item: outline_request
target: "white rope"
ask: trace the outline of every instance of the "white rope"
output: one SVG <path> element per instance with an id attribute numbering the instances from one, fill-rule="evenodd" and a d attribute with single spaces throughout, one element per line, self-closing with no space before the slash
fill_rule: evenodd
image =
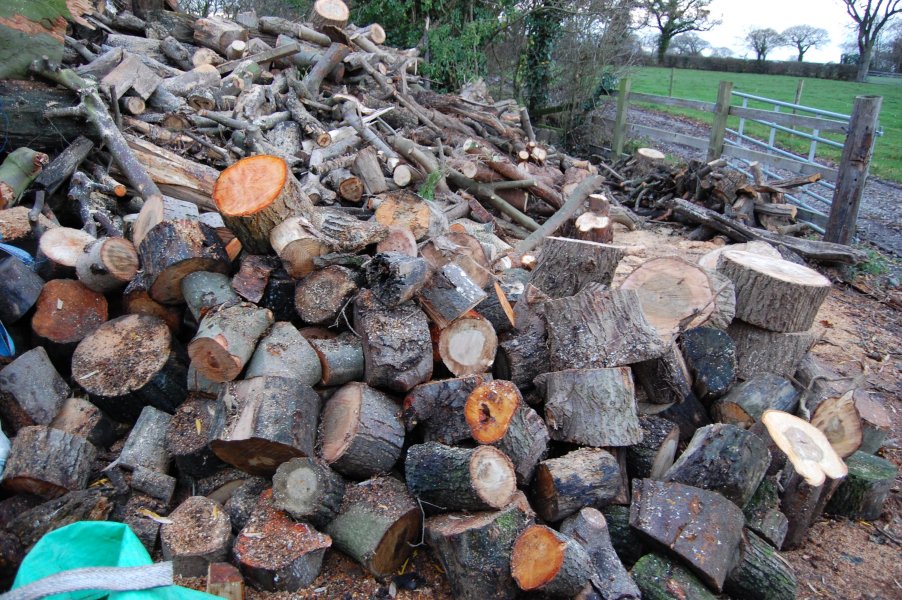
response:
<path id="1" fill-rule="evenodd" d="M 140 567 L 94 567 L 68 570 L 45 577 L 32 583 L 0 595 L 0 600 L 37 600 L 51 595 L 84 590 L 131 591 L 173 585 L 173 571 L 171 562 L 164 562 Z"/>

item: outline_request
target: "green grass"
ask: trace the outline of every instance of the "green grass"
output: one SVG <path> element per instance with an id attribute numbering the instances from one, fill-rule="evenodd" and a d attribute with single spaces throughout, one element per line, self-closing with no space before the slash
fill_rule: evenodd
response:
<path id="1" fill-rule="evenodd" d="M 883 136 L 878 138 L 871 166 L 871 173 L 885 179 L 902 183 L 902 80 L 884 80 L 867 84 L 817 79 L 805 79 L 800 104 L 843 114 L 851 114 L 855 95 L 883 95 L 880 119 Z M 735 91 L 790 102 L 794 102 L 798 81 L 796 77 L 675 69 L 674 74 L 673 97 L 715 102 L 720 80 L 733 81 Z M 632 91 L 668 96 L 671 69 L 647 67 L 635 70 L 632 76 Z M 810 141 L 778 131 L 775 143 L 779 146 L 807 156 Z M 654 105 L 655 109 L 696 119 L 710 123 L 713 115 L 694 110 Z M 839 162 L 841 149 L 818 144 L 817 157 Z M 767 141 L 770 129 L 746 122 L 746 133 Z M 774 106 L 750 101 L 749 107 L 772 110 Z M 739 118 L 731 117 L 727 126 L 736 130 Z M 826 135 L 831 139 L 842 142 L 842 136 Z M 741 98 L 734 97 L 733 103 L 741 106 Z"/>

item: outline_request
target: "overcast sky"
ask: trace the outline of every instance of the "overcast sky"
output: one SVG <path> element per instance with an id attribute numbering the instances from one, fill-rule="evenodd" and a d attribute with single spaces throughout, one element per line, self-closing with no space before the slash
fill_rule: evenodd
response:
<path id="1" fill-rule="evenodd" d="M 722 20 L 722 24 L 707 32 L 699 32 L 700 36 L 715 47 L 730 47 L 740 58 L 744 55 L 754 59 L 754 53 L 746 47 L 743 39 L 748 30 L 769 27 L 781 32 L 792 25 L 805 24 L 825 29 L 830 33 L 830 44 L 820 48 L 811 48 L 804 58 L 813 62 L 839 62 L 841 51 L 839 47 L 851 33 L 847 25 L 853 23 L 840 0 L 713 0 L 711 7 L 712 14 Z M 790 48 L 778 48 L 768 55 L 768 59 L 779 60 L 793 59 L 798 53 Z"/>

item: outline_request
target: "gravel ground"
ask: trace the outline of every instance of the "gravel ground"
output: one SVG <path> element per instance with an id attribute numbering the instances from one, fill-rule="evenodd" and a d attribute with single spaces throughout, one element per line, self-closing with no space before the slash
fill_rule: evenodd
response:
<path id="1" fill-rule="evenodd" d="M 872 176 L 868 180 L 859 213 L 858 234 L 862 241 L 870 242 L 882 250 L 892 254 L 897 258 L 902 258 L 902 224 L 897 217 L 900 201 L 902 197 L 902 185 L 882 180 Z M 694 120 L 654 111 L 630 107 L 629 112 L 629 122 L 674 131 L 695 137 L 708 138 L 710 129 L 708 125 Z M 664 143 L 656 141 L 655 147 L 668 154 L 674 155 L 686 160 L 694 158 L 703 159 L 704 155 L 697 149 L 677 144 Z M 814 207 L 825 213 L 829 212 L 829 206 L 823 204 Z M 806 196 L 812 203 L 816 201 Z M 787 177 L 792 175 L 786 172 Z"/>

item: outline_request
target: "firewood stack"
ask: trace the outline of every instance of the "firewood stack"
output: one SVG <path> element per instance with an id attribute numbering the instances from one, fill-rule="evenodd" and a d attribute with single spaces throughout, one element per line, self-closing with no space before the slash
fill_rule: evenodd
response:
<path id="1" fill-rule="evenodd" d="M 533 590 L 566 598 L 686 597 L 793 598 L 796 578 L 776 549 L 803 544 L 808 527 L 823 511 L 869 519 L 878 516 L 896 471 L 874 454 L 882 443 L 879 406 L 857 407 L 845 390 L 793 384 L 825 380 L 809 355 L 813 322 L 831 284 L 814 270 L 773 256 L 774 248 L 758 243 L 706 256 L 697 264 L 673 257 L 645 262 L 617 287 L 611 286 L 624 249 L 610 244 L 614 213 L 593 166 L 536 143 L 525 110 L 486 97 L 437 95 L 421 87 L 416 53 L 386 47 L 380 26 L 354 27 L 340 0 L 319 0 L 307 24 L 244 13 L 236 20 L 190 18 L 171 11 L 89 15 L 101 38 L 76 30 L 68 67 L 38 61 L 33 71 L 60 86 L 5 81 L 5 89 L 67 99 L 52 109 L 55 124 L 85 117 L 91 126 L 49 162 L 29 154 L 26 171 L 37 169 L 0 214 L 0 232 L 11 253 L 0 260 L 0 317 L 19 350 L 0 371 L 0 420 L 13 445 L 2 478 L 0 566 L 6 579 L 41 534 L 76 520 L 121 520 L 186 577 L 209 575 L 210 590 L 237 585 L 233 563 L 250 586 L 267 591 L 298 591 L 318 578 L 326 551 L 342 551 L 379 579 L 396 573 L 419 541 L 428 543 L 457 598 L 512 598 Z M 41 115 L 24 100 L 18 106 L 22 130 Z"/>

